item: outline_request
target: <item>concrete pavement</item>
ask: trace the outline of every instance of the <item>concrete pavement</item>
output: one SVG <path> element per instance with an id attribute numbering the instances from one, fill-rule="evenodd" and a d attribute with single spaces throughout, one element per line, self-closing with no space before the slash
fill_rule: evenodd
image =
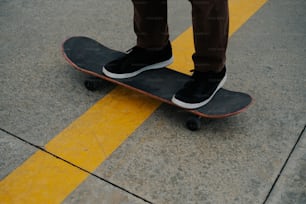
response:
<path id="1" fill-rule="evenodd" d="M 202 131 L 192 132 L 185 129 L 183 122 L 186 115 L 175 108 L 163 104 L 140 126 L 130 135 L 126 141 L 83 182 L 64 199 L 63 203 L 265 203 L 305 203 L 306 197 L 305 160 L 306 88 L 306 58 L 306 21 L 304 17 L 306 3 L 301 0 L 284 1 L 270 0 L 230 38 L 228 53 L 229 78 L 225 88 L 247 92 L 255 98 L 256 102 L 247 112 L 234 117 L 220 120 L 204 120 Z M 70 35 L 84 35 L 92 37 L 114 48 L 125 50 L 132 46 L 135 40 L 132 28 L 132 6 L 129 1 L 119 0 L 113 1 L 81 0 L 51 1 L 0 1 L 1 48 L 0 52 L 1 68 L 0 178 L 2 183 L 17 168 L 35 152 L 39 151 L 37 147 L 43 147 L 59 133 L 115 87 L 107 82 L 101 91 L 88 92 L 82 84 L 85 76 L 71 69 L 63 59 L 60 52 L 61 42 Z M 173 39 L 190 26 L 190 6 L 187 0 L 169 0 L 169 24 Z M 5 192 L 5 186 L 0 186 L 0 198 Z M 50 203 L 61 202 L 55 198 L 50 198 Z M 41 189 L 42 195 L 47 190 Z"/>

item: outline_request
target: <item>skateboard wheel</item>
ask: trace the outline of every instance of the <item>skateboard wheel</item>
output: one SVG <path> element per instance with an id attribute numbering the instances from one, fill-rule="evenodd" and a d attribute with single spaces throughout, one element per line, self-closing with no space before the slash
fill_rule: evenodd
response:
<path id="1" fill-rule="evenodd" d="M 188 118 L 186 122 L 186 126 L 189 130 L 194 131 L 196 131 L 200 129 L 201 127 L 201 121 L 199 117 L 191 117 L 189 118 Z"/>
<path id="2" fill-rule="evenodd" d="M 96 91 L 98 88 L 98 86 L 96 82 L 92 80 L 85 80 L 84 84 L 87 90 L 88 89 L 90 91 Z"/>

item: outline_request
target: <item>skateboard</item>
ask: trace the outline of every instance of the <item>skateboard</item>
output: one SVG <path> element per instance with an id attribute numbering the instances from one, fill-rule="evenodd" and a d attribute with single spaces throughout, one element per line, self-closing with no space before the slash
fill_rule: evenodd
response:
<path id="1" fill-rule="evenodd" d="M 84 83 L 87 89 L 93 91 L 98 88 L 97 78 L 108 81 L 135 91 L 148 96 L 165 103 L 176 106 L 171 101 L 172 96 L 191 78 L 187 75 L 168 68 L 164 68 L 146 71 L 134 77 L 125 79 L 113 79 L 106 76 L 102 73 L 102 69 L 103 65 L 113 60 L 126 55 L 125 53 L 109 48 L 90 38 L 81 36 L 69 38 L 63 42 L 62 47 L 63 56 L 73 68 L 93 76 L 94 78 L 87 79 Z M 212 100 L 206 105 L 198 109 L 192 110 L 185 110 L 193 114 L 186 121 L 187 128 L 194 131 L 200 129 L 201 123 L 201 118 L 213 118 L 213 119 L 229 117 L 240 113 L 246 110 L 252 102 L 252 97 L 245 93 L 237 92 L 228 90 L 221 88 L 216 94 Z"/>

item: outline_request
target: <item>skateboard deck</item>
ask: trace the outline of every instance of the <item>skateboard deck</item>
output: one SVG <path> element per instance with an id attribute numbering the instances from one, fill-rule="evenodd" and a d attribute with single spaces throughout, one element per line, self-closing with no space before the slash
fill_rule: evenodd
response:
<path id="1" fill-rule="evenodd" d="M 190 79 L 190 76 L 181 73 L 167 68 L 164 68 L 146 71 L 134 77 L 126 79 L 112 79 L 106 76 L 102 72 L 103 65 L 113 60 L 125 55 L 125 53 L 111 49 L 90 38 L 79 36 L 77 37 L 72 37 L 63 42 L 62 46 L 62 50 L 64 57 L 75 69 L 88 74 L 128 88 L 168 104 L 175 105 L 171 101 L 172 96 Z M 212 100 L 206 105 L 198 109 L 188 111 L 199 117 L 210 118 L 223 118 L 235 115 L 245 111 L 252 102 L 252 97 L 245 93 L 237 92 L 228 90 L 221 88 L 216 94 Z M 189 121 L 189 129 L 198 129 L 198 122 L 193 119 Z M 194 128 L 190 128 L 192 126 L 196 126 Z"/>

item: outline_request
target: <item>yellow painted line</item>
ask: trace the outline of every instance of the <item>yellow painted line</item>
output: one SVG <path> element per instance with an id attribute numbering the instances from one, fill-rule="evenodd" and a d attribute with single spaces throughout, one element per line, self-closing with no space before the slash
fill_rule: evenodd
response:
<path id="1" fill-rule="evenodd" d="M 175 40 L 173 42 L 173 52 L 175 59 L 173 64 L 168 67 L 186 74 L 190 74 L 190 70 L 194 69 L 193 62 L 191 56 L 194 52 L 193 35 L 192 27 L 190 27 Z M 235 32 L 253 15 L 268 1 L 266 0 L 229 0 L 230 20 L 229 37 Z"/>
<path id="2" fill-rule="evenodd" d="M 44 148 L 50 152 L 91 172 L 95 170 L 119 145 L 159 107 L 160 103 L 142 95 L 118 86 L 106 96 L 99 101 L 85 113 L 59 134 L 50 141 Z M 42 151 L 37 152 L 0 182 L 0 203 L 60 203 L 79 185 L 88 177 L 88 174 Z M 176 61 L 170 68 L 187 73 L 193 68 L 191 57 L 193 51 L 192 30 L 189 29 L 172 42 Z M 265 0 L 229 0 L 231 15 L 230 26 L 230 36 L 251 16 L 267 1 Z"/>
<path id="3" fill-rule="evenodd" d="M 109 94 L 103 98 L 92 107 L 84 114 L 48 143 L 45 147 L 46 150 L 91 172 L 95 170 L 135 129 L 141 125 L 145 119 L 151 115 L 160 103 L 156 101 L 130 90 L 121 87 L 117 87 Z M 72 166 L 41 151 L 38 151 L 0 183 L 0 203 L 57 203 L 63 200 L 68 195 L 82 182 L 87 178 L 88 174 Z"/>
<path id="4" fill-rule="evenodd" d="M 14 203 L 19 204 L 32 203 L 30 204 L 43 203 L 45 204 L 50 203 L 59 203 L 88 176 L 87 173 L 81 171 L 73 166 L 66 163 L 58 159 L 56 159 L 52 156 L 41 151 L 38 151 L 25 162 L 22 166 L 18 168 L 0 183 L 0 203 L 5 204 Z"/>

